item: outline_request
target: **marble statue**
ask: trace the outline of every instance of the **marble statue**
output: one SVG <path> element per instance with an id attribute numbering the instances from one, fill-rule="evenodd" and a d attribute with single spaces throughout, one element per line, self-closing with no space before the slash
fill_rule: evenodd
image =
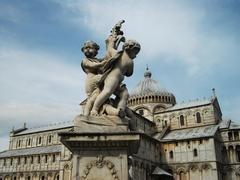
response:
<path id="1" fill-rule="evenodd" d="M 85 85 L 85 90 L 87 95 L 87 99 L 86 104 L 84 110 L 84 115 L 86 116 L 90 115 L 95 116 L 103 114 L 118 116 L 123 117 L 126 115 L 126 107 L 129 94 L 125 84 L 123 82 L 125 76 L 130 77 L 133 73 L 133 69 L 134 65 L 133 60 L 139 52 L 141 47 L 137 41 L 133 40 L 125 40 L 121 27 L 124 22 L 123 20 L 114 26 L 112 30 L 110 35 L 105 42 L 106 42 L 106 55 L 101 59 L 95 58 L 98 53 L 99 47 L 95 42 L 91 41 L 87 41 L 82 48 L 82 52 L 84 53 L 85 57 L 82 61 L 81 65 L 83 70 L 87 75 Z M 118 50 L 119 46 L 123 42 L 122 50 Z M 115 94 L 115 98 L 111 97 Z"/>

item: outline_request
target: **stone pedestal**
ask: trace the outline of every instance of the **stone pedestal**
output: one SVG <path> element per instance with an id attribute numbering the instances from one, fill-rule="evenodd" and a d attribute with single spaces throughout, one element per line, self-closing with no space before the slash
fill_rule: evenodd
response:
<path id="1" fill-rule="evenodd" d="M 137 153 L 140 143 L 141 135 L 137 133 L 131 132 L 128 129 L 128 124 L 127 120 L 123 120 L 117 117 L 90 117 L 78 116 L 75 120 L 75 126 L 73 132 L 63 132 L 59 134 L 61 137 L 61 141 L 73 154 L 73 163 L 72 180 L 128 180 L 128 156 L 134 153 Z"/>

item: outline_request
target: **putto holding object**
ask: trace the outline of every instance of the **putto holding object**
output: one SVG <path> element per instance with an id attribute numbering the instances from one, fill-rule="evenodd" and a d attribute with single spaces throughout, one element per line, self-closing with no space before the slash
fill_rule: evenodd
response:
<path id="1" fill-rule="evenodd" d="M 133 60 L 139 52 L 141 47 L 137 41 L 133 40 L 125 40 L 121 27 L 124 22 L 124 19 L 114 26 L 109 37 L 107 38 L 106 43 L 106 54 L 104 58 L 100 59 L 96 58 L 97 53 L 98 55 L 99 46 L 95 42 L 91 41 L 85 42 L 82 48 L 82 52 L 84 53 L 85 57 L 82 61 L 81 65 L 83 70 L 87 75 L 85 85 L 85 89 L 87 96 L 86 104 L 84 108 L 84 115 L 86 116 L 90 115 L 94 116 L 103 115 L 101 114 L 111 115 L 123 117 L 126 115 L 126 106 L 129 94 L 125 84 L 123 82 L 125 76 L 130 77 L 133 73 L 133 69 L 134 65 Z M 121 43 L 123 43 L 122 50 L 118 50 L 118 48 Z M 115 94 L 115 98 L 110 97 Z"/>

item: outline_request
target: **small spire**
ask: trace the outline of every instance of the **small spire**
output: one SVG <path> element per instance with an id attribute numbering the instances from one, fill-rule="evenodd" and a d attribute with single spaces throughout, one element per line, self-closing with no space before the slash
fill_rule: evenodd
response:
<path id="1" fill-rule="evenodd" d="M 212 88 L 213 96 L 214 97 L 216 97 L 216 93 L 215 88 Z"/>
<path id="2" fill-rule="evenodd" d="M 23 127 L 24 128 L 26 128 L 26 122 L 24 122 Z"/>

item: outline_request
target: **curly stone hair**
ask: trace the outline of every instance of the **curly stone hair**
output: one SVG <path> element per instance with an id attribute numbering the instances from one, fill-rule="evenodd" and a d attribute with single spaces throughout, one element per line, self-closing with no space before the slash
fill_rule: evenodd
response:
<path id="1" fill-rule="evenodd" d="M 83 52 L 84 48 L 88 46 L 92 46 L 93 47 L 98 51 L 100 48 L 100 47 L 96 42 L 92 41 L 86 41 L 81 49 L 82 53 Z"/>
<path id="2" fill-rule="evenodd" d="M 137 41 L 133 40 L 127 40 L 123 45 L 123 50 L 127 50 L 128 52 L 128 50 L 137 49 L 140 51 L 141 47 L 139 43 Z"/>

